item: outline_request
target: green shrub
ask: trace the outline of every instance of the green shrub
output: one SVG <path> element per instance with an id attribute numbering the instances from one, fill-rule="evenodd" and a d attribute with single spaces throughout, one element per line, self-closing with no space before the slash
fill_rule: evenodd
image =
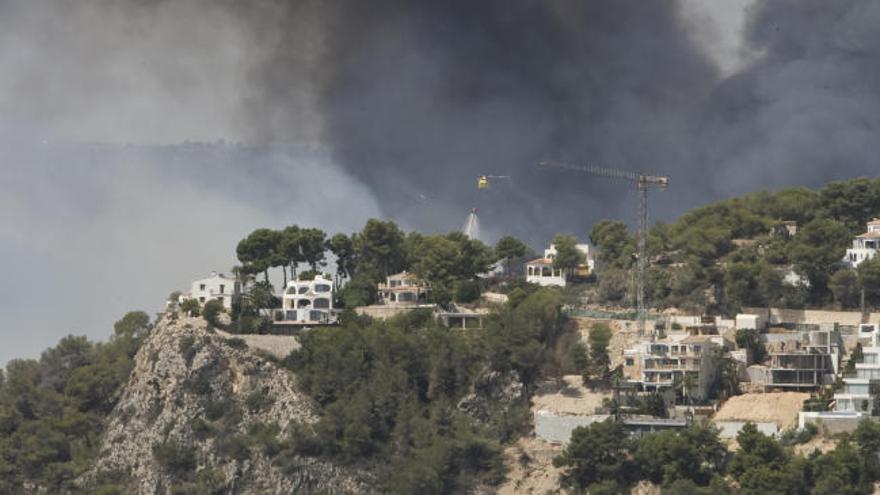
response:
<path id="1" fill-rule="evenodd" d="M 204 440 L 211 437 L 215 435 L 215 429 L 213 425 L 208 421 L 200 417 L 195 418 L 191 424 L 191 428 L 193 433 L 196 438 L 200 440 Z"/>
<path id="2" fill-rule="evenodd" d="M 219 322 L 219 315 L 225 312 L 225 310 L 222 301 L 216 299 L 206 302 L 202 311 L 202 315 L 209 325 L 209 327 L 217 327 L 221 326 Z"/>
<path id="3" fill-rule="evenodd" d="M 180 339 L 178 347 L 179 351 L 184 358 L 188 366 L 190 366 L 194 357 L 198 351 L 198 347 L 195 345 L 195 341 L 193 335 L 185 335 Z"/>
<path id="4" fill-rule="evenodd" d="M 232 399 L 214 400 L 210 399 L 204 403 L 204 409 L 206 418 L 211 421 L 216 421 L 222 418 L 237 407 Z"/>
<path id="5" fill-rule="evenodd" d="M 271 395 L 264 394 L 260 391 L 254 391 L 248 395 L 245 401 L 245 404 L 249 412 L 253 413 L 257 413 L 266 409 L 274 403 L 275 399 Z"/>
<path id="6" fill-rule="evenodd" d="M 248 438 L 251 445 L 259 449 L 265 455 L 271 459 L 280 453 L 282 446 L 277 437 L 280 431 L 279 425 L 275 424 L 256 423 L 251 425 L 248 431 Z"/>
<path id="7" fill-rule="evenodd" d="M 203 369 L 187 378 L 184 384 L 184 388 L 193 394 L 202 395 L 209 395 L 212 391 L 211 383 L 209 373 Z"/>
<path id="8" fill-rule="evenodd" d="M 477 300 L 480 298 L 481 292 L 480 287 L 478 282 L 469 280 L 461 281 L 456 284 L 456 288 L 455 301 L 463 303 L 469 303 Z"/>
<path id="9" fill-rule="evenodd" d="M 248 346 L 245 340 L 240 338 L 228 338 L 223 341 L 229 346 L 238 349 L 246 349 Z"/>
<path id="10" fill-rule="evenodd" d="M 200 313 L 200 307 L 198 301 L 194 299 L 185 299 L 179 306 L 180 311 L 184 314 L 193 317 L 197 317 Z"/>
<path id="11" fill-rule="evenodd" d="M 179 481 L 172 487 L 171 492 L 174 495 L 220 495 L 228 492 L 225 474 L 221 470 L 210 468 L 205 468 L 196 473 L 193 481 Z"/>
<path id="12" fill-rule="evenodd" d="M 196 456 L 195 449 L 191 446 L 179 443 L 173 439 L 169 439 L 153 445 L 153 456 L 157 462 L 173 475 L 178 476 L 185 475 L 194 471 L 196 466 Z"/>
<path id="13" fill-rule="evenodd" d="M 230 435 L 219 438 L 215 444 L 218 455 L 239 461 L 243 461 L 250 458 L 250 453 L 247 441 L 240 435 Z"/>

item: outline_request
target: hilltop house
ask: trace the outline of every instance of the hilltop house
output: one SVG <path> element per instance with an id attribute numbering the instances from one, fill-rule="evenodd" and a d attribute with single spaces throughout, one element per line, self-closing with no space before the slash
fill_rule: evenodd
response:
<path id="1" fill-rule="evenodd" d="M 379 304 L 390 306 L 410 306 L 414 305 L 425 304 L 431 289 L 430 285 L 426 282 L 418 278 L 415 274 L 404 271 L 403 272 L 386 277 L 386 283 L 379 283 L 377 287 L 379 299 Z"/>
<path id="2" fill-rule="evenodd" d="M 190 290 L 179 297 L 177 301 L 181 302 L 187 299 L 195 299 L 201 306 L 211 300 L 220 300 L 226 310 L 231 310 L 232 306 L 233 297 L 240 293 L 240 285 L 235 278 L 222 273 L 212 272 L 210 276 L 206 278 L 193 281 Z"/>
<path id="3" fill-rule="evenodd" d="M 867 227 L 866 232 L 854 238 L 852 248 L 847 249 L 843 262 L 853 268 L 855 268 L 865 260 L 873 258 L 880 248 L 880 218 L 875 218 L 867 223 Z"/>
<path id="4" fill-rule="evenodd" d="M 333 305 L 334 289 L 334 282 L 319 275 L 309 281 L 290 281 L 287 286 L 282 296 L 282 308 L 279 323 L 310 324 L 320 324 L 333 323 L 336 318 Z"/>
<path id="5" fill-rule="evenodd" d="M 580 264 L 573 272 L 566 272 L 553 266 L 553 261 L 557 253 L 556 248 L 552 243 L 548 248 L 544 250 L 544 256 L 525 263 L 526 281 L 543 286 L 554 286 L 565 287 L 569 277 L 575 275 L 581 277 L 585 277 L 589 275 L 594 268 L 595 264 L 593 257 L 591 248 L 589 244 L 577 244 L 576 247 L 585 257 L 585 263 Z"/>

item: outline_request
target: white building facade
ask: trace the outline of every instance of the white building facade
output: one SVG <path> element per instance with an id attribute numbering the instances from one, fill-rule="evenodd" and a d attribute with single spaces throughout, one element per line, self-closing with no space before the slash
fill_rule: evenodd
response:
<path id="1" fill-rule="evenodd" d="M 692 383 L 693 389 L 682 392 L 695 399 L 703 399 L 708 395 L 710 387 L 717 375 L 721 348 L 711 336 L 690 336 L 679 340 L 671 338 L 656 342 L 648 341 L 641 342 L 635 347 L 624 351 L 624 375 L 634 381 L 639 382 L 645 391 L 660 391 L 688 382 Z"/>
<path id="2" fill-rule="evenodd" d="M 224 307 L 227 311 L 231 310 L 233 298 L 240 293 L 240 286 L 234 277 L 226 275 L 222 273 L 212 272 L 210 277 L 193 281 L 189 292 L 181 295 L 179 301 L 187 299 L 194 299 L 202 306 L 207 302 L 211 300 L 218 300 L 222 302 Z"/>
<path id="3" fill-rule="evenodd" d="M 552 286 L 565 287 L 570 276 L 575 275 L 582 277 L 586 277 L 593 271 L 595 264 L 590 244 L 577 244 L 576 247 L 585 257 L 585 262 L 578 266 L 574 271 L 566 272 L 553 266 L 553 262 L 557 253 L 555 245 L 551 244 L 548 248 L 544 250 L 544 256 L 528 262 L 525 265 L 526 282 L 534 283 L 543 286 Z"/>
<path id="4" fill-rule="evenodd" d="M 836 412 L 855 412 L 870 416 L 873 408 L 873 401 L 870 391 L 870 383 L 880 381 L 880 337 L 877 326 L 873 324 L 862 324 L 859 328 L 859 341 L 868 344 L 862 348 L 863 360 L 855 364 L 856 376 L 844 377 L 844 387 L 842 391 L 834 395 Z"/>
<path id="5" fill-rule="evenodd" d="M 333 323 L 336 318 L 333 302 L 335 290 L 333 281 L 318 275 L 311 281 L 290 281 L 284 291 L 282 298 L 281 322 L 290 322 L 308 324 Z"/>
<path id="6" fill-rule="evenodd" d="M 854 268 L 858 267 L 864 261 L 873 258 L 880 249 L 880 218 L 876 218 L 868 222 L 866 232 L 854 238 L 852 248 L 847 249 L 843 262 Z"/>

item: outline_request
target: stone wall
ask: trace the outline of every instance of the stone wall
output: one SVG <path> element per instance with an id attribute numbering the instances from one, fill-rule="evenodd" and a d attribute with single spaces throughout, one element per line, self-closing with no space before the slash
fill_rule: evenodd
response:
<path id="1" fill-rule="evenodd" d="M 735 438 L 738 433 L 747 422 L 745 421 L 713 421 L 713 424 L 720 429 L 719 436 L 726 439 L 731 438 Z M 753 422 L 761 433 L 770 436 L 774 436 L 778 434 L 779 430 L 777 423 L 773 422 Z"/>
<path id="2" fill-rule="evenodd" d="M 548 442 L 566 444 L 569 442 L 572 431 L 576 428 L 582 426 L 588 426 L 595 422 L 602 422 L 610 417 L 607 415 L 560 415 L 544 410 L 540 410 L 534 413 L 535 435 L 539 438 Z"/>

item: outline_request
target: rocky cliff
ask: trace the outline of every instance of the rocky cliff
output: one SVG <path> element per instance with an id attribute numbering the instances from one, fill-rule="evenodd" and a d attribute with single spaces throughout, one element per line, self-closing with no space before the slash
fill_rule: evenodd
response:
<path id="1" fill-rule="evenodd" d="M 317 421 L 311 400 L 298 390 L 293 374 L 249 349 L 243 340 L 221 336 L 209 330 L 203 319 L 165 316 L 158 323 L 137 354 L 133 371 L 107 424 L 99 456 L 94 467 L 81 481 L 84 487 L 96 486 L 107 479 L 119 480 L 127 489 L 141 493 L 169 493 L 182 487 L 197 491 L 228 493 L 364 493 L 371 484 L 367 474 L 353 469 L 290 454 L 285 445 L 289 429 Z"/>

